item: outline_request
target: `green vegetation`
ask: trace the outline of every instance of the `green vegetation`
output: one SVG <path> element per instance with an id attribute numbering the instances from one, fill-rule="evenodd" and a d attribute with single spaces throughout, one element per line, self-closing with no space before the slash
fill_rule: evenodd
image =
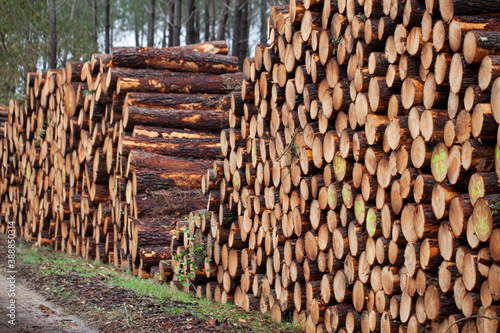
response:
<path id="1" fill-rule="evenodd" d="M 203 267 L 199 267 L 200 262 L 207 262 L 211 260 L 208 256 L 206 249 L 206 238 L 200 239 L 195 235 L 190 234 L 187 225 L 181 230 L 186 235 L 188 244 L 187 248 L 183 248 L 179 253 L 175 253 L 172 258 L 179 263 L 176 269 L 176 273 L 178 280 L 183 286 L 189 286 L 189 281 L 195 279 L 195 272 Z M 193 217 L 197 219 L 202 217 Z M 185 219 L 189 220 L 186 216 Z"/>
<path id="2" fill-rule="evenodd" d="M 217 322 L 233 322 L 236 333 L 238 325 L 243 324 L 255 332 L 301 332 L 300 328 L 294 325 L 289 317 L 279 326 L 271 322 L 270 318 L 256 311 L 248 312 L 236 308 L 232 302 L 225 305 L 212 302 L 206 299 L 197 299 L 193 295 L 180 291 L 169 285 L 156 283 L 153 279 L 140 279 L 125 272 L 118 271 L 113 267 L 97 262 L 86 262 L 82 258 L 54 251 L 46 247 L 36 248 L 31 248 L 23 243 L 18 243 L 18 253 L 21 264 L 33 268 L 38 276 L 51 277 L 44 280 L 50 286 L 45 288 L 60 300 L 69 300 L 75 298 L 76 290 L 81 287 L 68 284 L 64 286 L 58 284 L 54 276 L 59 276 L 63 277 L 74 276 L 82 277 L 90 283 L 96 283 L 97 281 L 112 288 L 118 287 L 135 292 L 139 298 L 149 299 L 159 306 L 164 315 L 189 313 L 199 317 Z M 96 307 L 93 311 L 101 314 L 106 317 L 108 321 L 121 321 L 124 326 L 131 326 L 138 311 L 139 305 L 133 309 L 118 304 L 111 311 L 101 307 Z M 149 328 L 145 327 L 143 331 L 148 332 Z M 184 306 L 178 306 L 179 302 Z"/>
<path id="3" fill-rule="evenodd" d="M 500 202 L 497 202 L 494 198 L 491 202 L 490 207 L 492 209 L 492 213 L 493 215 L 497 215 L 500 211 Z"/>

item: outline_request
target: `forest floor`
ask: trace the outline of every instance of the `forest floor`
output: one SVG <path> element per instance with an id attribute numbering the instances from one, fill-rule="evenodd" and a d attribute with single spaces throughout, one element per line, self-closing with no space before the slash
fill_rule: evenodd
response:
<path id="1" fill-rule="evenodd" d="M 151 280 L 141 280 L 126 273 L 116 271 L 112 267 L 94 262 L 88 263 L 77 257 L 52 251 L 49 247 L 32 248 L 22 242 L 18 242 L 15 272 L 16 306 L 16 326 L 9 326 L 7 312 L 9 286 L 7 268 L 7 242 L 5 236 L 0 236 L 0 332 L 46 333 L 59 332 L 111 333 L 122 332 L 235 332 L 300 332 L 290 322 L 279 325 L 273 324 L 269 318 L 256 311 L 247 313 L 230 305 L 216 304 L 204 299 L 200 300 L 164 284 L 157 284 Z"/>

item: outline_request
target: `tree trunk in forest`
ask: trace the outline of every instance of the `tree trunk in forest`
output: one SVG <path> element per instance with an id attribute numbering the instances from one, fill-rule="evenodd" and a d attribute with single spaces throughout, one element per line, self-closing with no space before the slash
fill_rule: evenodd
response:
<path id="1" fill-rule="evenodd" d="M 172 41 L 172 45 L 170 46 L 176 46 L 180 45 L 181 22 L 182 20 L 182 0 L 175 0 L 174 7 L 173 26 Z"/>
<path id="2" fill-rule="evenodd" d="M 105 54 L 109 54 L 111 50 L 110 33 L 110 0 L 105 0 Z"/>
<path id="3" fill-rule="evenodd" d="M 149 0 L 148 13 L 148 29 L 147 46 L 149 47 L 153 47 L 154 45 L 155 24 L 155 0 Z"/>
<path id="4" fill-rule="evenodd" d="M 137 26 L 135 26 L 134 29 L 135 45 L 137 47 L 141 46 L 140 39 L 140 32 Z"/>
<path id="5" fill-rule="evenodd" d="M 56 15 L 56 11 L 55 0 L 50 0 L 49 3 L 49 10 L 50 32 L 50 62 L 49 64 L 50 68 L 56 68 L 57 64 L 57 34 Z"/>
<path id="6" fill-rule="evenodd" d="M 199 10 L 195 8 L 195 30 L 194 39 L 194 43 L 199 43 L 201 39 L 200 38 L 201 25 L 200 18 L 200 12 Z"/>
<path id="7" fill-rule="evenodd" d="M 196 10 L 195 1 L 193 0 L 189 0 L 188 5 L 188 15 L 187 30 L 186 43 L 188 44 L 192 44 L 196 43 L 196 31 L 195 27 L 196 17 Z"/>
<path id="8" fill-rule="evenodd" d="M 225 35 L 227 19 L 228 19 L 229 10 L 230 0 L 223 0 L 222 4 L 221 9 L 219 20 L 217 36 L 217 40 L 225 40 Z"/>
<path id="9" fill-rule="evenodd" d="M 260 42 L 262 43 L 266 43 L 267 39 L 267 25 L 268 27 L 267 18 L 267 0 L 261 0 L 260 5 L 260 24 L 261 22 L 260 30 Z"/>
<path id="10" fill-rule="evenodd" d="M 244 0 L 241 9 L 241 29 L 240 34 L 239 51 L 238 55 L 239 59 L 239 69 L 242 70 L 243 66 L 243 62 L 248 53 L 249 26 L 249 0 Z"/>
<path id="11" fill-rule="evenodd" d="M 170 47 L 174 46 L 174 27 L 175 7 L 175 1 L 172 1 L 169 5 L 169 17 L 167 21 L 169 25 L 168 34 L 169 35 L 168 46 Z"/>
<path id="12" fill-rule="evenodd" d="M 215 0 L 210 0 L 210 22 L 211 32 L 209 41 L 210 40 L 215 40 L 216 31 L 215 20 Z"/>
<path id="13" fill-rule="evenodd" d="M 94 0 L 93 3 L 92 9 L 93 15 L 93 36 L 94 42 L 96 47 L 98 47 L 98 29 L 97 6 L 97 0 Z"/>
<path id="14" fill-rule="evenodd" d="M 210 13 L 209 4 L 208 0 L 205 1 L 204 12 L 204 36 L 204 41 L 209 41 L 210 39 Z"/>
<path id="15" fill-rule="evenodd" d="M 167 47 L 167 20 L 165 16 L 163 27 L 162 34 L 162 42 L 161 47 L 163 48 Z"/>
<path id="16" fill-rule="evenodd" d="M 242 14 L 243 16 L 242 9 L 244 0 L 235 0 L 235 4 L 233 12 L 233 36 L 232 55 L 238 57 L 240 49 L 242 34 Z"/>

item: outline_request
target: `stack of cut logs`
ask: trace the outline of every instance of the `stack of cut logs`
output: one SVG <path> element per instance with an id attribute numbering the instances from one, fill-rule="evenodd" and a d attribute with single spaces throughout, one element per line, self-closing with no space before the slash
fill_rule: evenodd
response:
<path id="1" fill-rule="evenodd" d="M 269 42 L 255 46 L 255 58 L 246 58 L 243 68 L 245 79 L 242 85 L 243 114 L 233 105 L 229 128 L 221 132 L 221 146 L 224 157 L 203 179 L 203 189 L 209 196 L 210 225 L 193 220 L 188 235 L 205 234 L 210 259 L 196 275 L 197 293 L 222 302 L 230 300 L 245 309 L 257 306 L 277 321 L 289 314 L 308 332 L 421 332 L 424 328 L 434 332 L 496 332 L 500 315 L 500 147 L 500 22 L 499 16 L 473 15 L 500 12 L 499 1 L 418 0 L 291 0 L 289 4 L 272 7 L 269 19 Z M 189 243 L 185 232 L 183 245 L 181 253 Z"/>
<path id="2" fill-rule="evenodd" d="M 268 43 L 255 46 L 255 57 L 244 60 L 243 74 L 235 73 L 237 60 L 227 56 L 225 44 L 214 43 L 171 49 L 115 48 L 112 55 L 94 55 L 90 63 L 69 63 L 67 69 L 28 74 L 25 101 L 12 101 L 7 112 L 0 111 L 3 128 L 0 181 L 2 231 L 13 220 L 23 236 L 62 250 L 127 267 L 142 277 L 153 276 L 161 281 L 178 280 L 190 270 L 198 294 L 224 303 L 230 300 L 244 309 L 259 308 L 277 321 L 289 314 L 308 332 L 371 332 L 376 331 L 497 332 L 500 313 L 500 134 L 500 25 L 498 1 L 433 0 L 290 0 L 289 4 L 272 7 L 269 19 Z M 165 188 L 193 189 L 201 185 L 203 194 L 189 199 L 193 212 L 186 218 L 157 221 L 144 218 L 160 204 L 153 192 Z M 176 232 L 167 230 L 172 222 Z"/>
<path id="3" fill-rule="evenodd" d="M 220 158 L 220 130 L 229 127 L 230 93 L 239 89 L 243 75 L 237 72 L 237 58 L 229 56 L 226 42 L 211 42 L 181 47 L 164 49 L 144 48 L 113 48 L 113 55 L 95 54 L 89 63 L 69 62 L 66 68 L 27 75 L 25 100 L 19 101 L 11 100 L 9 107 L 0 109 L 1 166 L 0 173 L 1 217 L 0 231 L 5 233 L 8 226 L 15 224 L 19 235 L 38 244 L 46 244 L 57 250 L 78 254 L 90 260 L 95 259 L 125 268 L 143 277 L 149 276 L 158 269 L 160 259 L 170 258 L 171 220 L 157 215 L 170 206 L 180 207 L 187 212 L 206 208 L 207 197 L 200 190 L 203 172 Z M 183 220 L 181 215 L 172 220 Z"/>

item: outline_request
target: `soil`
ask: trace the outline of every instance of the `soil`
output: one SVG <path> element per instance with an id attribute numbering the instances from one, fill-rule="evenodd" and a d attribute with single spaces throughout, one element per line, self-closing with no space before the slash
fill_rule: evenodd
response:
<path id="1" fill-rule="evenodd" d="M 0 237 L 0 262 L 3 270 L 0 276 L 0 332 L 21 332 L 25 333 L 56 332 L 83 332 L 88 333 L 101 332 L 106 333 L 129 332 L 181 332 L 185 333 L 196 332 L 254 332 L 244 323 L 219 322 L 213 318 L 205 319 L 187 312 L 192 304 L 176 301 L 164 301 L 154 297 L 136 293 L 130 290 L 106 284 L 107 276 L 102 274 L 92 278 L 81 276 L 75 271 L 52 273 L 46 275 L 38 274 L 35 267 L 17 263 L 16 300 L 16 327 L 7 326 L 6 310 L 8 285 L 5 268 L 6 258 L 6 240 Z"/>
<path id="2" fill-rule="evenodd" d="M 0 274 L 0 319 L 9 318 L 0 322 L 0 332 L 10 332 L 57 333 L 61 332 L 76 333 L 95 333 L 99 332 L 92 328 L 79 318 L 69 315 L 62 309 L 56 306 L 40 294 L 32 290 L 23 283 L 16 281 L 15 296 L 16 305 L 15 310 L 15 325 L 11 325 L 8 321 L 13 317 L 7 317 L 8 312 L 7 307 L 10 299 L 9 295 L 9 287 L 10 283 L 7 279 L 7 275 Z"/>

